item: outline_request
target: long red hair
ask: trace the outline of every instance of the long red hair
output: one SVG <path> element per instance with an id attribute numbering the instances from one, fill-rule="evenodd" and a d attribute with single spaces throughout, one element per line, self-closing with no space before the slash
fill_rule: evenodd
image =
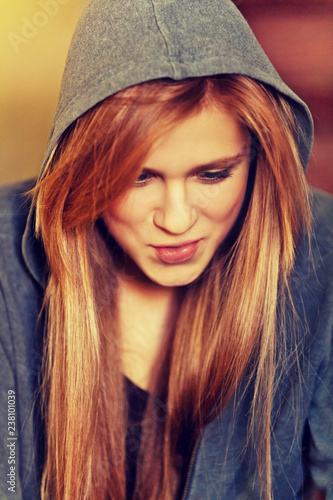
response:
<path id="1" fill-rule="evenodd" d="M 271 498 L 270 447 L 270 416 L 276 383 L 276 367 L 284 356 L 284 330 L 277 325 L 277 294 L 282 319 L 284 301 L 288 296 L 288 280 L 294 261 L 295 246 L 302 230 L 309 228 L 309 213 L 306 183 L 296 144 L 296 135 L 291 106 L 279 93 L 241 75 L 228 75 L 223 77 L 194 78 L 178 82 L 163 80 L 144 83 L 124 90 L 98 104 L 76 120 L 62 136 L 35 190 L 36 230 L 45 248 L 49 271 L 44 306 L 46 314 L 44 363 L 41 376 L 42 410 L 45 419 L 46 453 L 41 490 L 42 500 L 50 496 L 56 500 L 125 499 L 125 442 L 127 415 L 120 355 L 121 337 L 117 324 L 117 266 L 113 247 L 100 224 L 100 218 L 111 202 L 121 196 L 136 177 L 145 158 L 156 139 L 176 122 L 196 112 L 208 103 L 229 109 L 249 131 L 253 139 L 251 155 L 256 161 L 256 174 L 246 212 L 232 240 L 220 248 L 201 277 L 186 287 L 166 359 L 168 375 L 164 393 L 167 410 L 163 418 L 155 418 L 153 397 L 149 402 L 144 421 L 152 423 L 141 444 L 135 499 L 172 499 L 179 493 L 181 473 L 187 468 L 178 443 L 187 441 L 185 457 L 190 455 L 202 427 L 223 410 L 246 373 L 255 386 L 248 431 L 250 442 L 257 442 L 258 466 L 264 498 Z"/>

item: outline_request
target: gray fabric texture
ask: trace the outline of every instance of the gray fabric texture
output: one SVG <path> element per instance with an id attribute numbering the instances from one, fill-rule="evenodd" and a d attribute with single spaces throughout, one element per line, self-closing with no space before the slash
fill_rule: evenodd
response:
<path id="1" fill-rule="evenodd" d="M 287 86 L 279 76 L 254 36 L 246 21 L 232 2 L 227 0 L 92 0 L 86 9 L 77 27 L 67 61 L 58 108 L 46 155 L 48 157 L 58 138 L 71 122 L 98 102 L 122 89 L 141 82 L 164 77 L 168 77 L 177 80 L 189 77 L 234 73 L 244 74 L 271 85 L 294 100 L 294 110 L 299 122 L 299 142 L 303 164 L 307 165 L 312 145 L 312 120 L 307 107 Z"/>
<path id="2" fill-rule="evenodd" d="M 308 163 L 313 137 L 312 119 L 306 106 L 282 81 L 253 35 L 247 23 L 230 0 L 92 0 L 86 9 L 75 32 L 66 67 L 57 111 L 45 157 L 46 162 L 62 133 L 79 116 L 104 98 L 126 87 L 145 81 L 163 77 L 178 79 L 196 76 L 238 73 L 250 76 L 275 88 L 293 100 L 294 113 L 297 120 L 298 143 L 304 169 Z M 325 492 L 327 500 L 333 500 L 333 372 L 332 349 L 333 297 L 333 232 L 332 228 L 333 202 L 331 196 L 316 191 L 313 196 L 312 262 L 306 238 L 300 242 L 291 281 L 295 304 L 299 318 L 296 331 L 301 371 L 299 378 L 295 377 L 296 358 L 291 337 L 291 319 L 287 318 L 287 341 L 290 348 L 290 359 L 280 374 L 279 388 L 273 405 L 272 462 L 274 500 L 304 499 L 314 483 Z M 42 246 L 33 236 L 34 215 L 23 195 L 31 186 L 29 182 L 0 188 L 0 332 L 1 414 L 0 499 L 38 500 L 43 443 L 34 403 L 38 389 L 38 374 L 41 363 L 42 323 L 38 318 L 43 298 L 43 278 L 45 259 Z M 260 498 L 258 480 L 255 471 L 255 452 L 246 446 L 246 427 L 253 389 L 251 385 L 242 401 L 236 393 L 222 414 L 203 429 L 187 479 L 184 497 L 188 500 L 256 500 Z M 8 391 L 15 391 L 16 428 L 15 433 L 15 492 L 9 490 L 9 458 L 11 438 L 8 433 Z"/>

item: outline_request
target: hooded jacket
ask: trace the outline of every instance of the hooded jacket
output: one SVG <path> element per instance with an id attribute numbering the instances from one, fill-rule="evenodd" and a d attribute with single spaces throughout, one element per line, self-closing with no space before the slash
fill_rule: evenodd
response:
<path id="1" fill-rule="evenodd" d="M 313 131 L 311 116 L 306 106 L 283 82 L 263 51 L 245 20 L 230 0 L 91 0 L 77 27 L 68 56 L 58 106 L 45 157 L 45 164 L 63 131 L 79 116 L 104 98 L 126 87 L 145 81 L 165 77 L 178 80 L 190 77 L 231 73 L 244 74 L 272 86 L 291 99 L 297 124 L 299 150 L 303 166 L 307 167 L 312 145 Z M 301 499 L 314 483 L 325 492 L 327 500 L 333 500 L 333 404 L 332 307 L 333 299 L 332 258 L 333 237 L 331 225 L 333 210 L 332 198 L 316 191 L 313 196 L 312 258 L 310 262 L 308 244 L 305 238 L 300 242 L 291 282 L 298 317 L 300 377 L 292 383 L 290 372 L 282 373 L 272 415 L 272 457 L 273 491 L 275 500 Z M 38 428 L 38 416 L 34 409 L 41 358 L 41 323 L 37 321 L 43 298 L 43 273 L 45 262 L 42 246 L 34 237 L 34 214 L 22 195 L 33 184 L 24 183 L 1 188 L 0 215 L 0 310 L 1 324 L 0 367 L 2 376 L 0 425 L 2 438 L 0 499 L 37 500 L 42 458 L 42 442 Z M 240 402 L 236 393 L 220 416 L 203 429 L 192 457 L 183 496 L 186 500 L 256 499 L 260 497 L 254 455 L 246 446 L 247 420 L 251 399 L 251 387 Z M 289 366 L 296 364 L 295 353 L 291 351 Z M 300 395 L 299 406 L 295 412 L 295 391 Z"/>

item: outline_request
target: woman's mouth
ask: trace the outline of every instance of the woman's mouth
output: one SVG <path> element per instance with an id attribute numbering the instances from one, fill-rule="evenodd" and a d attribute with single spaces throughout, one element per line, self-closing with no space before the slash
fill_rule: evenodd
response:
<path id="1" fill-rule="evenodd" d="M 192 242 L 183 244 L 178 246 L 154 246 L 156 252 L 159 258 L 164 262 L 169 264 L 173 264 L 185 262 L 189 260 L 193 257 L 197 250 L 200 239 Z"/>

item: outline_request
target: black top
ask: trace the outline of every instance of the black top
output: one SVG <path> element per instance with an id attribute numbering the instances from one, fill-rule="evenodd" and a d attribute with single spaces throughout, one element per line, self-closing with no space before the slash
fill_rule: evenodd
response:
<path id="1" fill-rule="evenodd" d="M 135 385 L 132 381 L 125 377 L 125 390 L 127 395 L 128 407 L 128 423 L 125 446 L 126 450 L 126 500 L 131 500 L 134 492 L 136 477 L 138 452 L 140 445 L 142 434 L 142 422 L 147 403 L 149 397 L 149 393 Z M 181 462 L 181 476 L 182 476 L 176 496 L 176 498 L 181 498 L 183 490 L 186 480 L 191 452 L 191 442 L 192 434 L 190 430 L 186 428 L 183 431 L 178 442 L 177 451 L 178 449 L 178 457 Z M 163 418 L 163 416 L 167 410 L 166 405 L 160 398 L 156 397 L 155 401 L 158 408 L 159 418 Z"/>
<path id="2" fill-rule="evenodd" d="M 141 439 L 141 424 L 148 399 L 149 393 L 135 385 L 132 381 L 125 377 L 125 388 L 127 395 L 129 415 L 125 446 L 126 450 L 126 499 L 131 500 L 134 491 L 137 465 L 137 457 Z"/>

